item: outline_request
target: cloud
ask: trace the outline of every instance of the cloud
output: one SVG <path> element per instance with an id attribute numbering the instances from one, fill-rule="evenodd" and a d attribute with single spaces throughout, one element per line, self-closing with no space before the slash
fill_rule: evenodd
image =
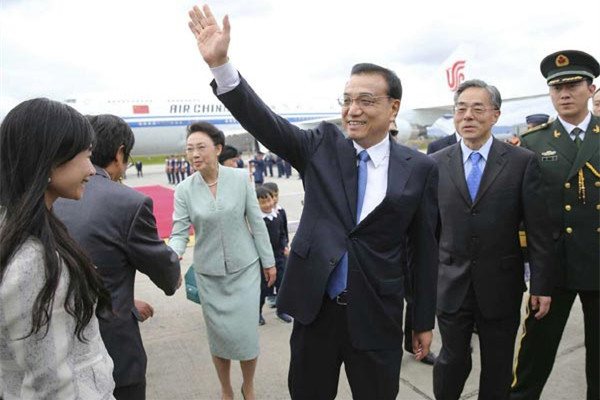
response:
<path id="1" fill-rule="evenodd" d="M 398 71 L 408 95 L 448 103 L 434 92 L 440 81 L 439 65 L 460 43 L 471 43 L 477 48 L 477 64 L 473 70 L 478 76 L 497 85 L 503 94 L 530 94 L 547 90 L 537 68 L 544 55 L 562 48 L 574 48 L 592 52 L 598 47 L 593 32 L 597 31 L 597 21 L 584 10 L 598 10 L 596 0 L 582 0 L 574 10 L 554 7 L 541 7 L 535 2 L 507 0 L 500 4 L 484 4 L 479 1 L 415 1 L 408 7 L 404 2 L 343 0 L 293 2 L 269 0 L 242 2 L 238 0 L 223 0 L 213 5 L 218 22 L 228 12 L 232 25 L 231 60 L 263 97 L 270 101 L 306 101 L 311 98 L 336 98 L 342 90 L 351 66 L 358 62 L 375 62 Z M 2 97 L 20 100 L 43 95 L 59 100 L 91 93 L 127 94 L 149 96 L 190 95 L 213 97 L 208 85 L 212 77 L 195 48 L 195 42 L 187 27 L 187 12 L 192 3 L 180 0 L 127 0 L 82 1 L 72 0 L 3 1 L 0 34 Z"/>

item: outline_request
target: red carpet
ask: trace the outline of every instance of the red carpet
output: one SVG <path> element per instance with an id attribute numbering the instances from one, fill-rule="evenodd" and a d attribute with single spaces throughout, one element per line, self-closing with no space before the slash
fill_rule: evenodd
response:
<path id="1" fill-rule="evenodd" d="M 158 185 L 149 186 L 135 187 L 135 189 L 145 194 L 153 199 L 154 207 L 154 214 L 156 219 L 159 236 L 162 238 L 169 238 L 172 227 L 172 218 L 174 198 L 174 190 Z"/>

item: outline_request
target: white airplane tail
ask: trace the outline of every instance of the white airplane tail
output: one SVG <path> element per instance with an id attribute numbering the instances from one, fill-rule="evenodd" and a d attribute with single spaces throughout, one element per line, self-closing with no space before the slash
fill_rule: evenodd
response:
<path id="1" fill-rule="evenodd" d="M 445 79 L 443 86 L 446 88 L 452 93 L 456 92 L 460 84 L 467 79 L 470 79 L 469 72 L 474 59 L 475 59 L 476 48 L 470 44 L 464 43 L 459 45 L 441 65 L 441 70 L 438 74 Z"/>

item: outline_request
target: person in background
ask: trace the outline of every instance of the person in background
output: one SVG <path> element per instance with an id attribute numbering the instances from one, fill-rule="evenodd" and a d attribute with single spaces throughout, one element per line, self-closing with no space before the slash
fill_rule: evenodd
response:
<path id="1" fill-rule="evenodd" d="M 583 312 L 586 351 L 585 362 L 588 400 L 600 399 L 600 372 L 599 368 L 600 346 L 600 309 L 599 305 L 600 269 L 599 213 L 600 209 L 600 118 L 592 115 L 589 110 L 589 101 L 596 89 L 592 80 L 600 74 L 600 65 L 594 57 L 582 51 L 564 50 L 547 55 L 541 62 L 540 68 L 549 88 L 550 97 L 558 116 L 553 122 L 522 135 L 522 147 L 534 151 L 540 163 L 544 180 L 540 190 L 544 197 L 544 205 L 549 211 L 551 224 L 547 234 L 551 236 L 558 251 L 557 255 L 560 268 L 555 277 L 551 309 L 546 318 L 539 320 L 529 313 L 533 303 L 528 298 L 526 315 L 514 365 L 511 400 L 532 400 L 539 399 L 552 369 L 562 335 L 576 297 L 579 297 Z M 531 253 L 530 234 L 527 230 L 527 245 Z"/>
<path id="2" fill-rule="evenodd" d="M 593 99 L 592 106 L 593 104 L 592 111 L 593 115 L 597 116 L 595 117 L 600 117 L 600 88 L 597 88 L 595 92 L 592 99 Z"/>
<path id="3" fill-rule="evenodd" d="M 80 200 L 60 199 L 55 202 L 54 211 L 59 219 L 63 222 L 74 239 L 87 251 L 111 295 L 114 315 L 106 320 L 100 320 L 100 333 L 109 353 L 114 362 L 115 396 L 116 400 L 144 400 L 146 392 L 146 373 L 147 359 L 138 324 L 153 316 L 154 311 L 151 305 L 140 300 L 134 300 L 134 289 L 137 270 L 146 275 L 167 295 L 172 296 L 181 284 L 181 271 L 177 254 L 168 247 L 158 234 L 151 198 L 126 185 L 120 184 L 119 180 L 128 164 L 129 156 L 134 146 L 135 140 L 132 130 L 122 118 L 112 115 L 87 116 L 96 134 L 96 140 L 91 159 L 96 173 L 88 181 L 84 197 Z"/>
<path id="4" fill-rule="evenodd" d="M 137 160 L 135 163 L 137 173 L 137 177 L 143 177 L 143 173 L 142 169 L 143 167 L 142 162 L 141 160 Z"/>
<path id="5" fill-rule="evenodd" d="M 276 295 L 280 288 L 284 276 L 285 266 L 290 249 L 289 248 L 289 240 L 288 223 L 286 211 L 279 204 L 279 190 L 278 185 L 274 182 L 265 182 L 262 186 L 269 191 L 273 200 L 273 215 L 275 215 L 280 222 L 285 244 L 281 250 L 276 252 L 274 247 L 274 252 L 276 260 L 277 276 L 271 295 L 267 299 L 272 308 L 276 308 Z M 278 318 L 284 322 L 289 323 L 293 320 L 289 315 L 278 311 L 276 314 Z"/>
<path id="6" fill-rule="evenodd" d="M 260 274 L 264 274 L 269 287 L 273 284 L 276 278 L 275 262 L 268 235 L 257 200 L 255 191 L 246 171 L 220 166 L 217 160 L 224 147 L 224 134 L 210 123 L 201 122 L 192 124 L 187 128 L 186 152 L 196 172 L 175 188 L 175 195 L 172 232 L 169 244 L 181 257 L 186 250 L 192 224 L 195 234 L 193 262 L 212 358 L 221 386 L 221 396 L 224 400 L 233 398 L 230 374 L 231 360 L 239 360 L 243 376 L 242 395 L 246 400 L 255 400 L 254 379 L 259 350 L 258 330 L 260 289 Z"/>
<path id="7" fill-rule="evenodd" d="M 221 165 L 233 168 L 238 168 L 238 163 L 240 155 L 238 150 L 234 147 L 230 145 L 225 144 L 222 151 L 218 156 L 218 160 Z"/>
<path id="8" fill-rule="evenodd" d="M 280 271 L 278 262 L 283 256 L 284 250 L 287 245 L 287 240 L 282 225 L 282 221 L 276 214 L 274 207 L 274 200 L 269 190 L 263 186 L 256 187 L 257 198 L 268 233 L 271 245 L 276 262 L 277 272 L 278 276 Z M 259 313 L 259 325 L 265 325 L 265 320 L 262 314 L 262 310 L 267 296 L 273 293 L 272 287 L 263 275 L 261 278 L 261 289 Z M 291 320 L 286 322 L 291 322 Z"/>
<path id="9" fill-rule="evenodd" d="M 429 155 L 434 153 L 444 148 L 454 144 L 460 141 L 460 136 L 458 132 L 454 132 L 454 133 L 433 141 L 428 144 L 426 153 Z"/>
<path id="10" fill-rule="evenodd" d="M 550 118 L 549 115 L 545 114 L 533 114 L 526 116 L 527 131 L 528 130 L 529 130 L 540 125 L 548 123 Z"/>
<path id="11" fill-rule="evenodd" d="M 270 152 L 266 155 L 265 159 L 266 165 L 265 176 L 267 176 L 273 177 L 273 166 L 275 163 L 274 154 Z M 267 174 L 268 171 L 268 175 Z"/>
<path id="12" fill-rule="evenodd" d="M 95 400 L 113 399 L 113 363 L 101 338 L 96 314 L 105 317 L 111 313 L 110 296 L 87 253 L 69 236 L 66 228 L 53 212 L 53 205 L 58 198 L 81 199 L 87 182 L 95 172 L 90 161 L 94 132 L 86 118 L 67 105 L 43 97 L 20 103 L 7 114 L 0 127 L 0 397 L 5 400 L 30 399 L 62 399 Z"/>
<path id="13" fill-rule="evenodd" d="M 276 155 L 276 161 L 275 159 L 277 170 L 278 178 L 280 178 L 284 176 L 285 174 L 284 165 L 284 161 L 280 156 Z"/>
<path id="14" fill-rule="evenodd" d="M 264 160 L 264 153 L 260 152 L 256 152 L 255 158 L 248 161 L 248 166 L 250 174 L 251 175 L 255 185 L 257 187 L 263 184 L 264 180 L 264 177 L 266 173 L 266 164 Z"/>

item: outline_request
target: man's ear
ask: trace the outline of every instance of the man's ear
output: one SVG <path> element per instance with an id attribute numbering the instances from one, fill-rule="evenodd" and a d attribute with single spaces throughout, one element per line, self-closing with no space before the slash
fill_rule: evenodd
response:
<path id="1" fill-rule="evenodd" d="M 117 150 L 114 161 L 115 161 L 120 164 L 124 163 L 125 161 L 125 155 L 124 153 L 125 149 L 124 145 L 121 145 Z"/>

